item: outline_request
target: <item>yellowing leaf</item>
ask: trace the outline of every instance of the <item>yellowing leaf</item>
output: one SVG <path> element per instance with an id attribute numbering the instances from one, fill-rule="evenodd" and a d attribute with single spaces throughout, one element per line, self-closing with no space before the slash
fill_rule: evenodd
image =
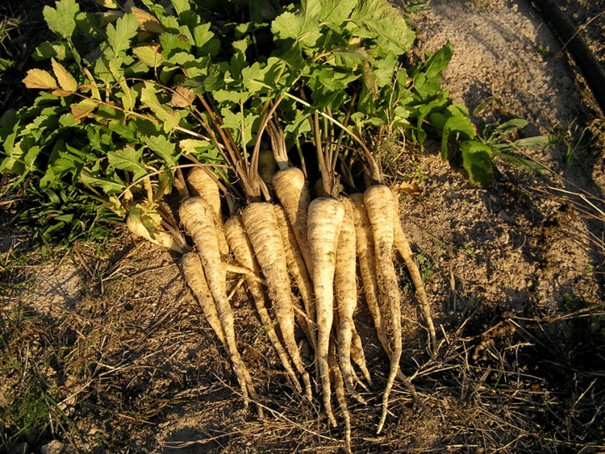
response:
<path id="1" fill-rule="evenodd" d="M 159 44 L 155 43 L 155 44 L 144 45 L 135 47 L 132 50 L 136 57 L 144 64 L 150 67 L 156 67 L 160 65 L 163 60 Z"/>
<path id="2" fill-rule="evenodd" d="M 119 8 L 119 4 L 114 0 L 96 0 L 96 3 L 100 6 L 111 9 L 117 9 Z"/>
<path id="3" fill-rule="evenodd" d="M 70 104 L 70 108 L 73 118 L 79 123 L 83 118 L 87 118 L 94 111 L 97 106 L 97 103 L 90 99 L 86 99 L 78 103 Z"/>
<path id="4" fill-rule="evenodd" d="M 34 89 L 54 89 L 58 88 L 57 83 L 53 76 L 48 72 L 44 70 L 36 69 L 32 69 L 28 71 L 26 76 L 23 80 L 23 82 L 27 88 Z"/>
<path id="5" fill-rule="evenodd" d="M 398 193 L 406 195 L 417 196 L 422 195 L 422 189 L 418 183 L 414 182 L 401 182 L 396 189 Z"/>
<path id="6" fill-rule="evenodd" d="M 179 85 L 173 93 L 171 99 L 169 103 L 170 106 L 183 108 L 187 107 L 191 105 L 195 98 L 195 94 L 192 90 L 181 85 Z"/>
<path id="7" fill-rule="evenodd" d="M 62 90 L 69 92 L 76 92 L 78 87 L 77 81 L 61 63 L 60 63 L 53 58 L 51 60 L 53 70 L 55 75 Z"/>
<path id="8" fill-rule="evenodd" d="M 88 68 L 83 68 L 83 71 L 90 83 L 86 88 L 90 88 L 92 92 L 92 98 L 100 101 L 101 100 L 101 96 L 100 91 L 96 82 L 93 76 Z"/>
<path id="9" fill-rule="evenodd" d="M 209 148 L 212 146 L 210 142 L 205 140 L 189 139 L 184 139 L 179 142 L 179 148 L 186 154 L 195 154 L 199 148 L 204 150 Z"/>
<path id="10" fill-rule="evenodd" d="M 64 90 L 60 88 L 58 88 L 54 90 L 50 93 L 52 94 L 59 97 L 65 97 L 69 96 L 73 94 L 73 92 Z"/>
<path id="11" fill-rule="evenodd" d="M 163 33 L 164 29 L 156 17 L 145 11 L 136 7 L 132 7 L 130 12 L 136 16 L 139 25 L 139 29 L 150 33 L 159 34 Z"/>

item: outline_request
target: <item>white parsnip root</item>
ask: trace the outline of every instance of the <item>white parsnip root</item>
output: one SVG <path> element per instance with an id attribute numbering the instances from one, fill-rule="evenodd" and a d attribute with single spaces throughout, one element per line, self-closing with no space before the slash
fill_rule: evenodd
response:
<path id="1" fill-rule="evenodd" d="M 307 397 L 311 400 L 312 395 L 309 375 L 305 368 L 296 342 L 293 303 L 290 282 L 284 250 L 284 246 L 273 206 L 266 202 L 255 202 L 246 206 L 242 213 L 243 224 L 251 243 L 262 272 L 266 279 L 269 296 L 272 302 L 285 346 L 295 367 L 303 380 Z"/>
<path id="2" fill-rule="evenodd" d="M 180 217 L 185 229 L 192 237 L 197 249 L 208 285 L 216 306 L 224 336 L 224 342 L 240 385 L 245 407 L 249 405 L 249 397 L 256 399 L 256 393 L 249 373 L 238 351 L 234 327 L 234 316 L 227 297 L 226 278 L 226 269 L 222 262 L 214 214 L 209 204 L 202 197 L 191 197 L 182 202 L 179 211 Z"/>
<path id="3" fill-rule="evenodd" d="M 437 347 L 436 333 L 431 313 L 431 307 L 420 272 L 414 260 L 412 250 L 401 225 L 398 213 L 397 211 L 394 218 L 395 247 L 403 260 L 409 273 L 416 292 L 417 297 L 420 303 L 421 310 L 425 319 L 429 336 L 429 350 L 435 354 Z"/>
<path id="4" fill-rule="evenodd" d="M 364 404 L 367 403 L 355 389 L 356 378 L 351 361 L 354 326 L 353 318 L 357 304 L 355 237 L 355 228 L 351 203 L 347 198 L 341 198 L 340 202 L 343 207 L 344 215 L 338 239 L 336 258 L 335 277 L 334 281 L 337 313 L 338 314 L 336 331 L 338 343 L 338 359 L 346 389 L 355 399 Z"/>
<path id="5" fill-rule="evenodd" d="M 402 352 L 401 303 L 401 293 L 398 286 L 397 275 L 393 263 L 394 228 L 393 221 L 396 210 L 392 191 L 385 185 L 376 185 L 367 189 L 364 194 L 364 200 L 373 233 L 376 262 L 376 273 L 379 285 L 380 294 L 389 306 L 393 332 L 393 349 L 390 370 L 383 396 L 381 417 L 377 429 L 378 434 L 382 431 L 386 418 L 388 409 L 389 395 L 399 371 L 399 364 Z"/>
<path id="6" fill-rule="evenodd" d="M 313 265 L 312 278 L 316 300 L 317 326 L 318 335 L 317 340 L 316 360 L 319 368 L 325 410 L 329 420 L 333 427 L 337 425 L 332 409 L 331 400 L 331 387 L 329 357 L 329 347 L 334 315 L 334 281 L 338 240 L 339 235 L 344 216 L 344 207 L 338 199 L 323 197 L 314 200 L 309 204 L 308 223 L 308 237 Z"/>
<path id="7" fill-rule="evenodd" d="M 252 296 L 254 303 L 262 325 L 278 355 L 283 366 L 297 391 L 302 393 L 302 388 L 296 374 L 292 368 L 291 361 L 276 333 L 273 320 L 272 321 L 266 306 L 266 297 L 262 286 L 258 280 L 246 275 L 246 280 L 249 291 Z M 241 216 L 235 215 L 228 219 L 225 224 L 226 236 L 230 247 L 234 254 L 236 259 L 244 266 L 255 272 L 258 276 L 260 269 L 254 255 L 253 249 L 245 232 Z"/>

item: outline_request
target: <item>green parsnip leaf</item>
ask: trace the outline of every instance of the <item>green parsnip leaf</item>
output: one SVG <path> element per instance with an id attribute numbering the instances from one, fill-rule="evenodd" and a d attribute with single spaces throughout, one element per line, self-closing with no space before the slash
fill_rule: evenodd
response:
<path id="1" fill-rule="evenodd" d="M 478 141 L 472 140 L 470 141 L 464 141 L 460 143 L 463 162 L 463 168 L 467 171 L 469 179 L 473 184 L 483 187 L 488 187 L 493 181 L 493 173 L 492 154 L 489 146 Z"/>
<path id="2" fill-rule="evenodd" d="M 321 21 L 325 23 L 328 27 L 335 26 L 337 27 L 337 31 L 348 18 L 351 13 L 358 3 L 358 0 L 321 0 L 321 11 L 320 15 Z"/>
<path id="3" fill-rule="evenodd" d="M 130 40 L 136 36 L 138 29 L 138 20 L 134 14 L 126 14 L 117 20 L 115 26 L 112 24 L 107 25 L 107 36 L 108 42 L 113 52 L 113 56 L 116 57 L 122 52 L 130 48 Z"/>
<path id="4" fill-rule="evenodd" d="M 356 25 L 355 30 L 360 33 L 359 27 L 374 32 L 376 41 L 383 50 L 393 54 L 400 55 L 408 51 L 415 39 L 415 34 L 408 26 L 400 10 L 391 5 L 388 1 L 380 0 L 368 0 L 363 2 L 359 2 L 359 7 L 353 10 L 350 18 L 352 23 Z"/>
<path id="5" fill-rule="evenodd" d="M 137 150 L 131 147 L 125 147 L 123 149 L 107 153 L 108 163 L 116 169 L 123 170 L 133 173 L 133 179 L 137 180 L 146 175 L 147 171 L 142 158 L 143 154 L 142 149 Z"/>
<path id="6" fill-rule="evenodd" d="M 46 5 L 43 10 L 43 16 L 50 30 L 56 34 L 68 40 L 70 40 L 76 28 L 76 17 L 80 10 L 79 6 L 75 0 L 60 0 L 55 3 L 56 9 Z"/>
<path id="7" fill-rule="evenodd" d="M 165 165 L 170 166 L 176 165 L 178 160 L 179 154 L 176 150 L 176 146 L 169 139 L 162 135 L 158 136 L 146 136 L 143 138 L 146 145 L 155 153 L 159 156 Z"/>
<path id="8" fill-rule="evenodd" d="M 149 82 L 145 82 L 145 86 L 141 92 L 141 102 L 148 107 L 149 107 L 159 120 L 163 122 L 165 132 L 170 132 L 178 125 L 179 117 L 174 110 L 159 101 L 158 96 L 157 98 L 155 87 Z"/>
<path id="9" fill-rule="evenodd" d="M 313 47 L 321 35 L 320 25 L 321 5 L 320 0 L 303 1 L 301 11 L 297 14 L 290 12 L 285 12 L 276 18 L 273 22 L 271 28 L 274 35 L 280 39 L 294 39 L 296 43 L 300 44 L 304 47 Z"/>

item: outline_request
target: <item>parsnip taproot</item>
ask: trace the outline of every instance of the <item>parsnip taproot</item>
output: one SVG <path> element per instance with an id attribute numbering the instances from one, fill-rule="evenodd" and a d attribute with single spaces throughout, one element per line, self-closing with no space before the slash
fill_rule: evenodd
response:
<path id="1" fill-rule="evenodd" d="M 284 208 L 279 204 L 274 204 L 275 215 L 281 232 L 288 269 L 297 287 L 304 306 L 305 319 L 299 321 L 314 350 L 316 349 L 317 337 L 317 332 L 315 322 L 316 317 L 315 304 L 312 285 L 306 265 L 292 228 L 287 218 Z"/>
<path id="2" fill-rule="evenodd" d="M 363 200 L 364 195 L 361 193 L 355 193 L 348 196 L 352 203 L 356 232 L 356 249 L 362 285 L 366 304 L 372 318 L 376 331 L 378 339 L 384 350 L 390 358 L 393 354 L 386 335 L 387 331 L 378 298 L 378 285 L 376 277 L 376 262 L 374 248 L 374 239 L 372 233 L 372 229 Z"/>
<path id="3" fill-rule="evenodd" d="M 183 255 L 181 259 L 181 268 L 186 281 L 191 290 L 201 307 L 205 317 L 208 322 L 225 348 L 227 350 L 227 346 L 224 335 L 223 330 L 214 300 L 207 283 L 200 257 L 196 252 L 190 252 Z"/>
<path id="4" fill-rule="evenodd" d="M 302 393 L 302 388 L 296 374 L 292 368 L 291 361 L 280 340 L 275 330 L 273 321 L 267 309 L 264 290 L 259 280 L 246 276 L 246 283 L 254 302 L 261 323 L 277 353 L 283 366 L 297 391 Z M 253 250 L 245 231 L 240 215 L 232 215 L 225 223 L 225 231 L 227 240 L 232 251 L 237 261 L 245 267 L 253 271 L 258 275 L 260 274 L 260 269 L 254 255 Z"/>
<path id="5" fill-rule="evenodd" d="M 355 376 L 351 360 L 351 352 L 354 324 L 353 317 L 357 304 L 355 228 L 351 203 L 347 198 L 341 197 L 340 202 L 344 210 L 344 214 L 338 238 L 334 282 L 334 286 L 337 315 L 336 333 L 337 339 L 337 355 L 342 375 L 347 391 L 358 401 L 365 404 L 364 400 L 355 389 Z"/>
<path id="6" fill-rule="evenodd" d="M 187 183 L 192 195 L 202 197 L 211 207 L 213 212 L 216 216 L 221 217 L 221 201 L 219 188 L 216 179 L 210 173 L 210 171 L 202 166 L 196 166 L 191 168 L 187 176 Z"/>
<path id="7" fill-rule="evenodd" d="M 215 177 L 210 174 L 210 170 L 202 166 L 196 166 L 191 169 L 187 177 L 187 181 L 192 195 L 202 197 L 211 207 L 217 229 L 219 244 L 222 256 L 228 255 L 229 251 L 224 231 L 222 215 L 220 191 Z"/>
<path id="8" fill-rule="evenodd" d="M 372 384 L 371 376 L 368 369 L 362 342 L 361 338 L 353 323 L 352 335 L 351 354 L 351 358 L 353 361 L 359 368 L 363 374 L 364 377 L 369 384 Z M 361 381 L 360 383 L 365 389 L 367 389 Z"/>
<path id="9" fill-rule="evenodd" d="M 312 399 L 312 395 L 309 375 L 304 366 L 295 338 L 295 324 L 291 289 L 284 250 L 284 246 L 272 203 L 264 202 L 254 202 L 247 205 L 242 212 L 243 224 L 267 284 L 269 296 L 272 302 L 285 346 L 297 371 L 302 377 L 305 387 L 307 398 Z"/>
<path id="10" fill-rule="evenodd" d="M 181 221 L 186 230 L 191 236 L 196 246 L 211 293 L 215 301 L 225 340 L 226 349 L 234 368 L 242 393 L 244 405 L 248 406 L 250 397 L 256 400 L 256 394 L 249 374 L 237 348 L 233 312 L 227 297 L 226 276 L 226 270 L 221 258 L 220 250 L 214 214 L 210 205 L 202 197 L 191 197 L 181 202 L 179 213 Z"/>
<path id="11" fill-rule="evenodd" d="M 309 273 L 311 273 L 312 261 L 310 254 L 308 241 L 307 224 L 308 210 L 310 202 L 310 196 L 308 186 L 304 174 L 301 169 L 294 167 L 289 167 L 277 171 L 273 177 L 273 186 L 279 200 L 285 211 L 295 236 Z"/>
<path id="12" fill-rule="evenodd" d="M 430 350 L 436 353 L 437 345 L 436 333 L 431 313 L 431 307 L 421 275 L 413 256 L 413 253 L 402 227 L 398 212 L 398 203 L 396 203 L 396 210 L 394 219 L 395 247 L 405 264 L 414 286 L 427 327 L 430 343 L 429 341 Z"/>
<path id="13" fill-rule="evenodd" d="M 319 369 L 325 410 L 332 425 L 336 426 L 336 420 L 333 413 L 331 403 L 331 388 L 329 358 L 330 337 L 332 329 L 334 314 L 334 280 L 338 239 L 344 216 L 344 207 L 339 200 L 330 197 L 316 198 L 309 204 L 308 219 L 308 228 L 307 232 L 313 265 L 312 270 L 312 278 L 316 300 L 317 327 L 318 335 L 317 342 L 316 359 Z"/>
<path id="14" fill-rule="evenodd" d="M 388 305 L 392 324 L 393 336 L 393 350 L 389 373 L 383 396 L 381 417 L 377 429 L 377 433 L 381 432 L 387 416 L 389 395 L 399 371 L 399 364 L 402 354 L 401 301 L 401 294 L 396 273 L 393 262 L 394 230 L 393 220 L 396 212 L 394 197 L 390 189 L 384 185 L 376 185 L 368 188 L 364 193 L 364 202 L 372 229 L 376 260 L 376 271 L 378 279 L 380 293 Z"/>
<path id="15" fill-rule="evenodd" d="M 346 398 L 345 385 L 337 357 L 336 347 L 334 343 L 331 343 L 329 350 L 329 366 L 331 375 L 331 379 L 334 384 L 335 393 L 344 422 L 345 428 L 345 450 L 347 453 L 351 453 L 351 419 Z"/>

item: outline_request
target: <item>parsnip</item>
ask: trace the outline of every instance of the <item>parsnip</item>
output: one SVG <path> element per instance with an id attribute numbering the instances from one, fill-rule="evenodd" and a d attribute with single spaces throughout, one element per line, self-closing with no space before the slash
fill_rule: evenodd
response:
<path id="1" fill-rule="evenodd" d="M 345 450 L 347 453 L 351 453 L 351 418 L 347 403 L 344 382 L 338 363 L 336 350 L 334 342 L 330 345 L 329 362 L 330 370 L 332 381 L 334 385 L 335 394 L 345 423 Z"/>
<path id="2" fill-rule="evenodd" d="M 229 250 L 225 236 L 222 217 L 220 192 L 215 177 L 211 176 L 210 171 L 202 166 L 196 166 L 191 169 L 187 177 L 187 182 L 191 192 L 194 196 L 198 196 L 204 199 L 211 207 L 217 229 L 217 233 L 222 257 L 229 254 Z"/>
<path id="3" fill-rule="evenodd" d="M 310 202 L 310 198 L 308 186 L 304 174 L 301 169 L 294 167 L 290 167 L 277 171 L 273 177 L 273 185 L 278 198 L 285 211 L 310 274 L 311 272 L 312 263 L 308 241 L 307 224 L 308 209 Z"/>
<path id="4" fill-rule="evenodd" d="M 344 208 L 341 202 L 337 199 L 325 197 L 313 200 L 309 205 L 308 220 L 308 238 L 313 264 L 312 271 L 314 291 L 316 299 L 317 326 L 318 334 L 316 356 L 322 384 L 323 400 L 327 415 L 332 425 L 336 426 L 336 420 L 333 413 L 331 403 L 331 384 L 330 380 L 329 355 L 330 335 L 332 330 L 334 306 L 334 280 L 338 239 L 344 216 Z"/>
<path id="5" fill-rule="evenodd" d="M 180 217 L 186 231 L 191 235 L 196 246 L 211 293 L 215 301 L 225 340 L 225 345 L 241 388 L 244 404 L 247 408 L 249 401 L 249 396 L 256 400 L 256 394 L 249 374 L 237 348 L 234 326 L 234 318 L 232 309 L 227 298 L 226 277 L 226 270 L 221 258 L 214 213 L 209 204 L 202 197 L 191 197 L 182 202 L 179 211 Z"/>
<path id="6" fill-rule="evenodd" d="M 246 282 L 254 303 L 262 325 L 277 353 L 283 366 L 297 391 L 302 393 L 302 388 L 298 379 L 292 367 L 290 359 L 281 342 L 278 337 L 265 303 L 265 295 L 261 283 L 257 280 L 246 275 Z M 242 265 L 251 270 L 256 274 L 260 274 L 260 269 L 254 256 L 252 247 L 247 236 L 240 215 L 233 215 L 225 222 L 225 232 L 230 247 L 233 252 L 236 259 Z"/>
<path id="7" fill-rule="evenodd" d="M 300 249 L 290 224 L 287 219 L 285 211 L 282 206 L 278 204 L 274 204 L 275 215 L 281 232 L 288 269 L 297 287 L 304 306 L 304 312 L 306 316 L 304 320 L 299 321 L 309 340 L 314 351 L 316 349 L 317 337 L 317 332 L 315 324 L 316 315 L 315 302 L 313 296 L 313 287 Z"/>
<path id="8" fill-rule="evenodd" d="M 295 329 L 292 296 L 283 243 L 272 204 L 265 202 L 254 202 L 246 206 L 242 213 L 243 224 L 259 264 L 267 283 L 270 298 L 272 302 L 285 346 L 298 372 L 302 376 L 307 396 L 310 400 L 312 396 L 309 376 L 303 363 L 296 341 L 294 333 Z"/>
<path id="9" fill-rule="evenodd" d="M 374 239 L 372 233 L 372 229 L 363 200 L 363 193 L 356 193 L 348 196 L 352 203 L 356 230 L 356 247 L 361 279 L 366 303 L 373 321 L 379 341 L 390 359 L 392 352 L 386 333 L 387 331 L 378 300 L 378 284 L 376 278 L 376 263 L 374 249 Z"/>
<path id="10" fill-rule="evenodd" d="M 383 185 L 375 185 L 367 189 L 364 194 L 364 202 L 372 228 L 376 259 L 376 267 L 380 292 L 389 306 L 393 330 L 393 352 L 391 358 L 390 370 L 383 396 L 381 417 L 377 429 L 377 433 L 381 432 L 387 415 L 389 395 L 399 371 L 399 364 L 402 353 L 401 305 L 401 294 L 398 284 L 397 275 L 393 263 L 394 228 L 393 221 L 396 210 L 393 195 L 389 188 Z"/>
<path id="11" fill-rule="evenodd" d="M 355 377 L 351 361 L 351 350 L 354 325 L 353 317 L 357 304 L 355 229 L 353 214 L 353 209 L 349 200 L 343 197 L 339 200 L 344 209 L 344 215 L 338 239 L 334 283 L 337 314 L 338 312 L 336 331 L 338 343 L 337 354 L 342 376 L 348 392 L 358 401 L 365 404 L 364 400 L 355 389 Z"/>
<path id="12" fill-rule="evenodd" d="M 202 309 L 203 313 L 211 327 L 219 338 L 226 350 L 227 346 L 225 339 L 221 323 L 213 297 L 208 286 L 199 255 L 194 252 L 190 252 L 183 255 L 181 261 L 181 268 L 186 281 L 195 297 Z"/>
<path id="13" fill-rule="evenodd" d="M 429 333 L 429 345 L 432 352 L 436 352 L 437 346 L 436 333 L 431 313 L 431 307 L 420 272 L 414 260 L 412 250 L 401 225 L 398 213 L 398 203 L 396 203 L 396 209 L 395 216 L 393 220 L 395 236 L 395 247 L 402 258 L 410 275 L 413 284 L 415 288 L 417 297 L 420 303 L 421 310 L 425 319 L 427 325 L 427 329 Z M 396 202 L 398 198 L 394 197 Z"/>

